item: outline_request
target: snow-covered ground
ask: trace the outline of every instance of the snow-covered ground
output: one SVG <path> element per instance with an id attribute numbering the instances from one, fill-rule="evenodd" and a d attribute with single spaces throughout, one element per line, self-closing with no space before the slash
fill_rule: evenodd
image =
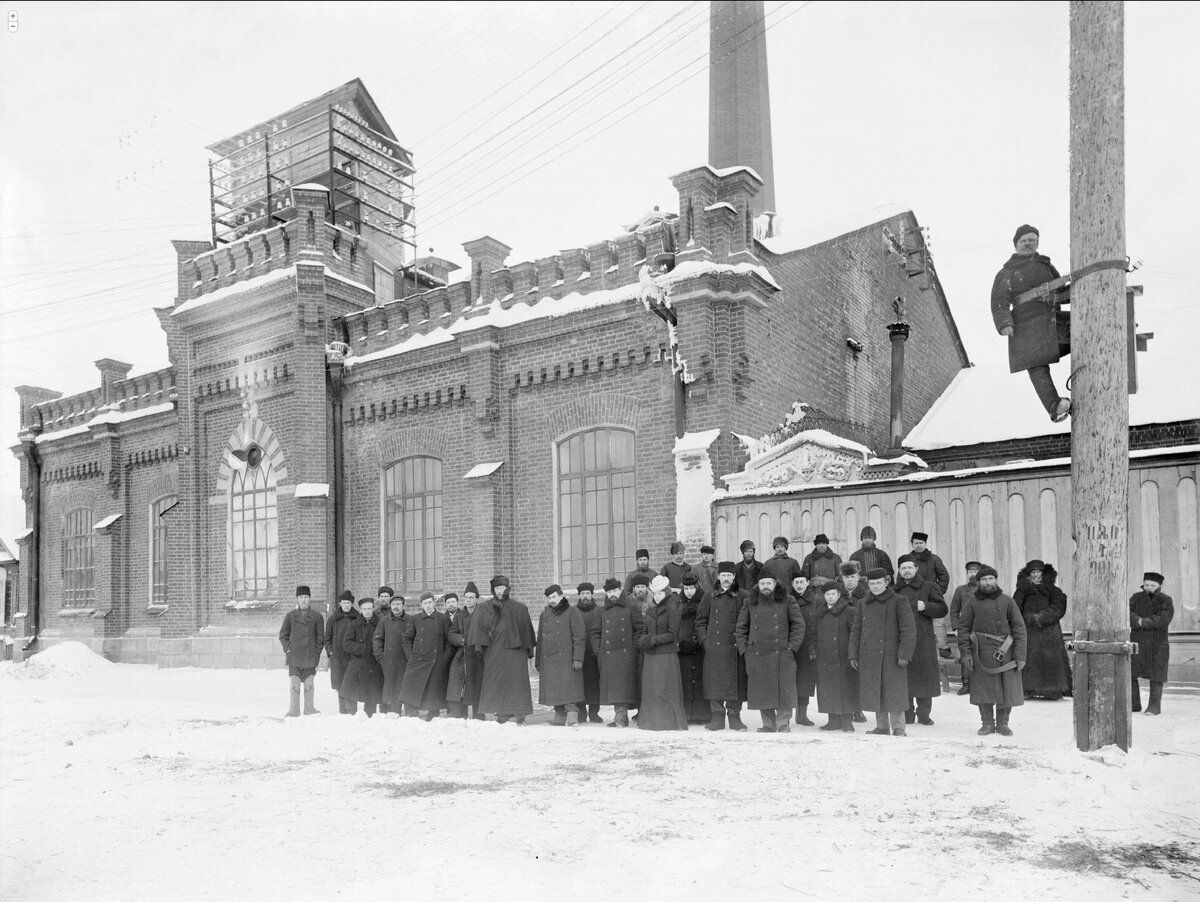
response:
<path id="1" fill-rule="evenodd" d="M 588 726 L 575 728 L 338 715 L 326 672 L 318 673 L 317 716 L 286 720 L 287 684 L 285 672 L 177 669 L 112 664 L 73 644 L 54 647 L 24 665 L 0 664 L 0 899 L 400 899 L 902 899 L 930 895 L 968 899 L 1180 899 L 1200 896 L 1200 697 L 1168 694 L 1161 718 L 1135 715 L 1135 750 L 1080 754 L 1072 747 L 1071 702 L 1030 702 L 1013 713 L 1014 738 L 976 737 L 977 710 L 954 694 L 934 700 L 934 727 L 910 726 L 908 739 L 824 732 L 795 726 L 791 734 L 653 733 Z"/>

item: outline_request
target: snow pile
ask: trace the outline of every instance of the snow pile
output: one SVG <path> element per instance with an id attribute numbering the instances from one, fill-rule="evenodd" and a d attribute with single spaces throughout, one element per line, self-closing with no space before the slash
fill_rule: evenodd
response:
<path id="1" fill-rule="evenodd" d="M 11 679 L 37 679 L 99 676 L 111 671 L 115 665 L 80 642 L 71 641 L 57 644 L 18 664 L 8 662 L 0 671 L 0 677 Z"/>

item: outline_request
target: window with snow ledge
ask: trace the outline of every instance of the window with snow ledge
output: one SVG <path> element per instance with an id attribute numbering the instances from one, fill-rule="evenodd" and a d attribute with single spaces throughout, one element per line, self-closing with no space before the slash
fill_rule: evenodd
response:
<path id="1" fill-rule="evenodd" d="M 65 608 L 90 608 L 94 603 L 94 548 L 93 513 L 91 509 L 81 508 L 69 512 L 64 519 L 61 553 L 63 603 Z"/>

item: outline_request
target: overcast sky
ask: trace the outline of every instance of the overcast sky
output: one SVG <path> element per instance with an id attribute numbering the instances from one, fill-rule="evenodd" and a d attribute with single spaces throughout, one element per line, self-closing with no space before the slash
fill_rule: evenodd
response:
<path id="1" fill-rule="evenodd" d="M 211 4 L 12 4 L 19 30 L 0 35 L 0 428 L 13 445 L 19 420 L 15 385 L 36 384 L 72 393 L 99 385 L 93 360 L 110 356 L 133 364 L 135 373 L 167 365 L 165 343 L 151 308 L 172 303 L 176 278 L 170 238 L 210 238 L 206 145 L 360 76 L 402 142 L 416 153 L 419 248 L 465 263 L 462 243 L 488 233 L 514 247 L 513 262 L 601 240 L 654 205 L 678 209 L 669 175 L 706 162 L 708 3 L 612 1 L 595 3 Z M 991 278 L 1010 253 L 1013 228 L 1028 221 L 1041 229 L 1042 251 L 1068 269 L 1068 4 L 767 2 L 766 6 L 777 203 L 786 231 L 890 202 L 910 207 L 929 230 L 931 249 L 972 360 L 987 363 L 1005 354 L 986 309 Z M 1191 264 L 1198 176 L 1200 61 L 1194 51 L 1200 3 L 1126 4 L 1127 230 L 1129 254 L 1146 264 L 1130 281 L 1146 285 L 1139 327 L 1162 332 L 1200 325 L 1200 283 Z M 15 458 L 0 454 L 0 536 L 23 530 Z"/>

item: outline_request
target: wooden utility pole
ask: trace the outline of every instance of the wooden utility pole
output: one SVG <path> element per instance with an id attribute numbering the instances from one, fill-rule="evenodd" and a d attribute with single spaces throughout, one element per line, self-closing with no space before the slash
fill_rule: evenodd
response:
<path id="1" fill-rule="evenodd" d="M 1071 283 L 1072 372 L 1072 517 L 1076 546 L 1073 561 L 1075 625 L 1074 718 L 1077 747 L 1091 751 L 1114 743 L 1126 751 L 1131 743 L 1131 695 L 1128 596 L 1128 392 L 1125 275 L 1121 269 L 1103 269 Z M 1095 262 L 1125 258 L 1124 83 L 1123 3 L 1110 0 L 1070 0 L 1070 129 L 1071 271 L 1076 271 Z"/>

